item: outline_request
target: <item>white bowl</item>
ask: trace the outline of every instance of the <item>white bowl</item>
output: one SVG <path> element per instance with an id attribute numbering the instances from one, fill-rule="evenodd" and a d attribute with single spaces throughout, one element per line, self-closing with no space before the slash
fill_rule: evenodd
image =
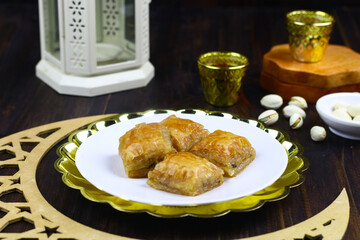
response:
<path id="1" fill-rule="evenodd" d="M 337 103 L 342 102 L 350 104 L 353 103 L 360 103 L 360 92 L 341 92 L 339 93 L 335 93 L 326 95 L 320 98 L 316 103 L 316 109 L 319 114 L 321 118 L 328 126 L 331 132 L 339 136 L 350 139 L 355 140 L 360 140 L 360 122 L 356 121 L 348 120 L 337 117 L 332 114 L 334 105 Z"/>

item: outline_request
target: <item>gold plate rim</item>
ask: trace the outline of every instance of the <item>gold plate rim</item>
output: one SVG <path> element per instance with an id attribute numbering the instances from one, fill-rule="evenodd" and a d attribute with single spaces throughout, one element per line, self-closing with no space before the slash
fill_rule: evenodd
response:
<path id="1" fill-rule="evenodd" d="M 246 212 L 256 210 L 263 206 L 266 202 L 277 201 L 286 197 L 290 192 L 290 188 L 296 187 L 302 184 L 305 179 L 303 173 L 308 167 L 308 161 L 302 156 L 303 150 L 300 145 L 290 141 L 289 137 L 286 133 L 276 129 L 270 128 L 266 128 L 261 122 L 251 119 L 244 119 L 230 113 L 215 111 L 210 111 L 199 109 L 183 109 L 179 110 L 161 109 L 156 110 L 149 110 L 142 112 L 135 112 L 116 115 L 109 118 L 88 124 L 86 129 L 78 130 L 71 133 L 68 138 L 68 141 L 57 148 L 57 154 L 59 157 L 54 164 L 56 170 L 62 173 L 62 181 L 68 186 L 79 190 L 84 197 L 95 202 L 101 202 L 110 204 L 115 209 L 125 212 L 134 213 L 145 212 L 156 217 L 169 218 L 176 218 L 188 216 L 206 218 L 223 216 L 230 212 Z M 113 124 L 124 121 L 143 116 L 148 116 L 164 113 L 170 114 L 175 113 L 203 115 L 215 115 L 221 117 L 230 118 L 248 123 L 265 131 L 270 134 L 282 144 L 287 151 L 289 160 L 287 168 L 281 177 L 271 185 L 264 189 L 252 195 L 237 199 L 224 202 L 199 205 L 189 206 L 168 206 L 147 204 L 135 202 L 113 196 L 97 188 L 88 182 L 78 171 L 75 164 L 75 155 L 77 148 L 81 145 L 82 141 L 96 132 Z"/>

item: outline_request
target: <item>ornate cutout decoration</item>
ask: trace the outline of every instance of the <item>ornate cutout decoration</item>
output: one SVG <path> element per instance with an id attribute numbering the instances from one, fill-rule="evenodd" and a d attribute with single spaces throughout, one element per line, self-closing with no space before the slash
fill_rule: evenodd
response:
<path id="1" fill-rule="evenodd" d="M 314 216 L 300 223 L 284 229 L 274 232 L 254 237 L 248 238 L 243 239 L 246 240 L 266 240 L 271 239 L 294 240 L 311 240 L 334 239 L 342 239 L 343 235 L 344 235 L 348 225 L 350 214 L 350 210 L 349 201 L 347 193 L 344 188 L 341 193 L 333 202 L 333 203 L 321 212 Z"/>
<path id="2" fill-rule="evenodd" d="M 79 1 L 72 0 L 68 0 L 69 6 L 65 13 L 71 16 L 68 24 L 70 28 L 71 32 L 69 32 L 69 42 L 71 47 L 72 48 L 68 50 L 72 53 L 71 54 L 70 58 L 73 68 L 78 68 L 82 69 L 87 66 L 86 58 L 84 54 L 86 42 L 84 41 L 86 32 L 85 31 L 87 27 L 84 23 L 86 19 L 84 1 L 78 0 Z"/>
<path id="3" fill-rule="evenodd" d="M 120 13 L 118 9 L 119 9 L 118 2 L 114 0 L 110 1 L 108 0 L 103 2 L 104 7 L 103 5 L 104 10 L 103 11 L 103 21 L 105 22 L 103 28 L 105 34 L 108 35 L 112 35 L 114 36 L 118 34 L 120 28 L 119 23 Z"/>
<path id="4" fill-rule="evenodd" d="M 112 115 L 101 115 L 103 116 L 88 117 L 64 121 L 41 126 L 17 133 L 0 139 L 0 232 L 0 239 L 30 239 L 78 239 L 126 239 L 126 238 L 102 232 L 88 227 L 76 222 L 60 213 L 45 200 L 38 189 L 36 182 L 36 170 L 39 163 L 47 151 L 69 134 L 87 124 L 110 116 Z M 21 224 L 22 232 L 13 232 L 14 227 Z"/>

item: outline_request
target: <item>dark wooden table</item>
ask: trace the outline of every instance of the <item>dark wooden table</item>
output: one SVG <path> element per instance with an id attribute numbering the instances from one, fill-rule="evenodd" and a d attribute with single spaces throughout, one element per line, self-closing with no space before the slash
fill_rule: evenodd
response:
<path id="1" fill-rule="evenodd" d="M 263 55 L 274 45 L 287 42 L 284 16 L 287 11 L 303 8 L 324 10 L 334 15 L 336 19 L 336 24 L 331 40 L 332 44 L 345 45 L 360 53 L 360 4 L 350 1 L 318 1 L 263 1 L 163 1 L 153 0 L 150 10 L 151 61 L 157 70 L 154 79 L 145 87 L 91 98 L 61 95 L 39 80 L 35 75 L 35 66 L 40 59 L 39 22 L 37 0 L 26 1 L 0 0 L 0 138 L 30 128 L 58 121 L 92 115 L 141 111 L 152 109 L 171 109 L 196 108 L 229 112 L 244 118 L 256 118 L 264 110 L 260 104 L 260 98 L 268 93 L 258 86 Z M 84 198 L 79 192 L 64 185 L 59 174 L 52 165 L 57 158 L 56 147 L 50 151 L 41 162 L 38 169 L 38 184 L 41 192 L 48 202 L 65 215 L 77 221 L 93 228 L 127 237 L 150 239 L 227 239 L 254 236 L 282 229 L 303 221 L 317 214 L 333 202 L 344 187 L 347 191 L 350 202 L 350 221 L 344 239 L 360 239 L 360 142 L 337 137 L 327 129 L 328 136 L 324 142 L 313 142 L 310 138 L 309 129 L 314 125 L 326 126 L 319 117 L 313 104 L 309 104 L 306 121 L 300 130 L 291 130 L 288 125 L 288 120 L 281 116 L 275 127 L 288 133 L 291 139 L 304 147 L 304 154 L 311 166 L 304 174 L 306 179 L 302 185 L 291 190 L 291 194 L 282 200 L 266 204 L 258 210 L 244 213 L 231 213 L 219 218 L 201 219 L 189 217 L 177 219 L 163 219 L 154 217 L 144 213 L 136 214 L 125 213 L 115 210 L 110 205 L 92 202 Z M 207 104 L 203 96 L 196 65 L 197 57 L 202 53 L 215 50 L 226 50 L 238 52 L 248 56 L 251 63 L 242 88 L 240 101 L 232 107 L 220 108 Z M 7 231 L 16 231 L 22 227 L 18 225 Z M 60 192 L 62 197 L 58 198 L 54 191 Z"/>

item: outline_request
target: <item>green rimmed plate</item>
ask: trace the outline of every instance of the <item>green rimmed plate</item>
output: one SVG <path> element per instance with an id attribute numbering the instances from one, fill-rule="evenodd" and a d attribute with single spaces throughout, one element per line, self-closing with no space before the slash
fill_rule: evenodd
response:
<path id="1" fill-rule="evenodd" d="M 161 217 L 180 217 L 189 215 L 200 217 L 214 217 L 223 215 L 231 211 L 249 211 L 254 210 L 262 206 L 265 202 L 278 200 L 287 196 L 291 187 L 295 187 L 302 183 L 304 179 L 301 173 L 307 168 L 307 162 L 301 155 L 297 145 L 289 141 L 285 134 L 277 130 L 265 128 L 259 121 L 241 119 L 231 114 L 218 112 L 211 112 L 200 110 L 187 109 L 178 111 L 168 110 L 152 110 L 140 113 L 122 114 L 112 118 L 90 124 L 87 129 L 75 132 L 69 136 L 68 142 L 58 148 L 58 153 L 60 157 L 55 164 L 57 170 L 63 173 L 63 182 L 69 186 L 80 190 L 85 197 L 93 201 L 110 203 L 114 208 L 122 211 L 131 212 L 146 212 L 153 215 Z M 170 205 L 142 203 L 123 199 L 100 190 L 81 175 L 75 164 L 75 156 L 76 152 L 83 142 L 95 133 L 116 123 L 122 122 L 141 117 L 148 117 L 163 113 L 168 114 L 191 114 L 199 116 L 214 116 L 231 119 L 247 123 L 264 131 L 276 139 L 286 150 L 288 154 L 288 163 L 286 169 L 281 176 L 271 185 L 253 194 L 247 196 L 226 201 L 217 202 L 206 204 L 184 205 Z"/>

